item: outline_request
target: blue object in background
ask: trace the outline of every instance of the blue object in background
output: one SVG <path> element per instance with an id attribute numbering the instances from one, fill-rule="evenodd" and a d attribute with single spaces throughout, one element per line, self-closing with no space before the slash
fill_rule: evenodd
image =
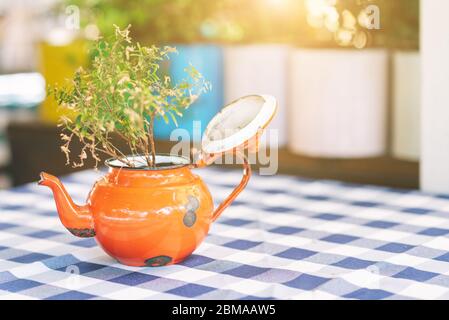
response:
<path id="1" fill-rule="evenodd" d="M 177 128 L 181 128 L 188 130 L 191 140 L 196 140 L 201 139 L 201 136 L 210 120 L 220 111 L 223 105 L 223 52 L 221 47 L 216 45 L 175 45 L 179 53 L 170 55 L 169 66 L 169 72 L 173 83 L 178 83 L 189 77 L 185 70 L 190 64 L 202 74 L 205 79 L 211 83 L 212 87 L 210 91 L 203 93 L 197 101 L 193 104 L 183 113 L 183 117 L 178 117 L 178 127 L 173 122 L 170 118 L 168 126 L 162 118 L 156 119 L 155 126 L 155 137 L 158 139 L 168 140 L 172 131 Z M 201 135 L 195 137 L 193 134 L 193 121 L 201 121 Z"/>

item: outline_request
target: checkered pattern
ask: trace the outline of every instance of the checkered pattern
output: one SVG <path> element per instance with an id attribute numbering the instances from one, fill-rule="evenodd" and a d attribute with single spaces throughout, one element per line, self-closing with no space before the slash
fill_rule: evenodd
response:
<path id="1" fill-rule="evenodd" d="M 305 180 L 286 176 L 262 177 L 254 176 L 247 188 L 213 225 L 207 238 L 192 256 L 179 265 L 156 268 L 137 268 L 120 265 L 105 254 L 96 244 L 94 239 L 82 239 L 71 236 L 59 222 L 49 190 L 33 184 L 0 193 L 0 299 L 243 299 L 341 299 L 449 299 L 449 196 L 367 186 L 351 185 L 338 182 Z M 208 183 L 217 202 L 224 199 L 240 178 L 240 172 L 205 169 L 198 172 Z M 87 171 L 65 178 L 66 186 L 77 201 L 82 202 L 99 173 Z"/>

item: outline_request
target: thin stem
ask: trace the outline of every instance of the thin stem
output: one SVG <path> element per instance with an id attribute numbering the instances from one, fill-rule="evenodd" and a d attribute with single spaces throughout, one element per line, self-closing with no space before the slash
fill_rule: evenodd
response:
<path id="1" fill-rule="evenodd" d="M 110 142 L 109 141 L 109 134 L 107 134 L 106 137 L 106 144 L 108 145 L 117 151 L 123 158 L 127 158 L 126 155 L 122 152 Z"/>
<path id="2" fill-rule="evenodd" d="M 150 152 L 152 159 L 151 164 L 152 162 L 152 167 L 156 167 L 156 152 L 154 138 L 154 124 L 155 110 L 153 110 L 150 116 L 150 121 L 148 129 L 148 140 L 149 138 L 151 149 L 150 147 Z"/>
<path id="3" fill-rule="evenodd" d="M 97 151 L 101 152 L 110 156 L 124 163 L 130 167 L 134 167 L 134 164 L 129 161 L 126 157 L 124 158 L 122 158 L 113 152 L 103 149 L 97 147 L 93 148 Z"/>
<path id="4" fill-rule="evenodd" d="M 119 135 L 119 137 L 123 139 L 128 145 L 132 154 L 135 156 L 137 155 L 136 149 L 134 147 L 131 143 L 131 139 L 128 139 L 123 133 L 118 130 L 114 131 Z M 113 109 L 109 102 L 109 101 L 105 95 L 102 95 L 102 100 L 104 101 L 108 108 L 111 113 L 112 115 L 113 113 Z M 126 158 L 126 157 L 120 150 L 110 143 L 111 146 L 115 148 L 114 149 L 121 153 L 124 158 Z"/>

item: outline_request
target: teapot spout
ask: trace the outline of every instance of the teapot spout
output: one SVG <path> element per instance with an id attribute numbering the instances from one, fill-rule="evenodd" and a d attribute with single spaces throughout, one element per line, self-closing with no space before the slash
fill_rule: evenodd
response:
<path id="1" fill-rule="evenodd" d="M 49 174 L 42 172 L 40 175 L 41 180 L 39 181 L 39 185 L 48 187 L 52 190 L 56 204 L 57 209 L 60 219 L 63 224 L 73 235 L 84 238 L 96 236 L 93 225 L 93 219 L 88 205 L 80 206 L 75 204 L 58 178 Z"/>

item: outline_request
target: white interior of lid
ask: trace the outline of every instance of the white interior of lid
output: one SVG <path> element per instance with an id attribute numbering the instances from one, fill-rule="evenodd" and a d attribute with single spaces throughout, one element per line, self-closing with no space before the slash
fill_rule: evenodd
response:
<path id="1" fill-rule="evenodd" d="M 177 156 L 163 155 L 156 155 L 156 164 L 170 163 L 174 166 L 183 165 L 187 165 L 190 163 L 189 159 Z M 127 161 L 132 163 L 135 167 L 132 168 L 144 168 L 148 167 L 147 161 L 144 156 L 128 156 Z M 127 164 L 117 159 L 115 159 L 108 162 L 109 165 L 115 167 L 129 167 Z"/>
<path id="2" fill-rule="evenodd" d="M 266 127 L 273 117 L 276 111 L 276 101 L 274 97 L 267 95 L 252 95 L 238 99 L 222 109 L 222 111 L 213 118 L 207 127 L 202 142 L 202 148 L 204 152 L 209 154 L 225 152 L 241 145 L 256 135 L 259 129 Z"/>

